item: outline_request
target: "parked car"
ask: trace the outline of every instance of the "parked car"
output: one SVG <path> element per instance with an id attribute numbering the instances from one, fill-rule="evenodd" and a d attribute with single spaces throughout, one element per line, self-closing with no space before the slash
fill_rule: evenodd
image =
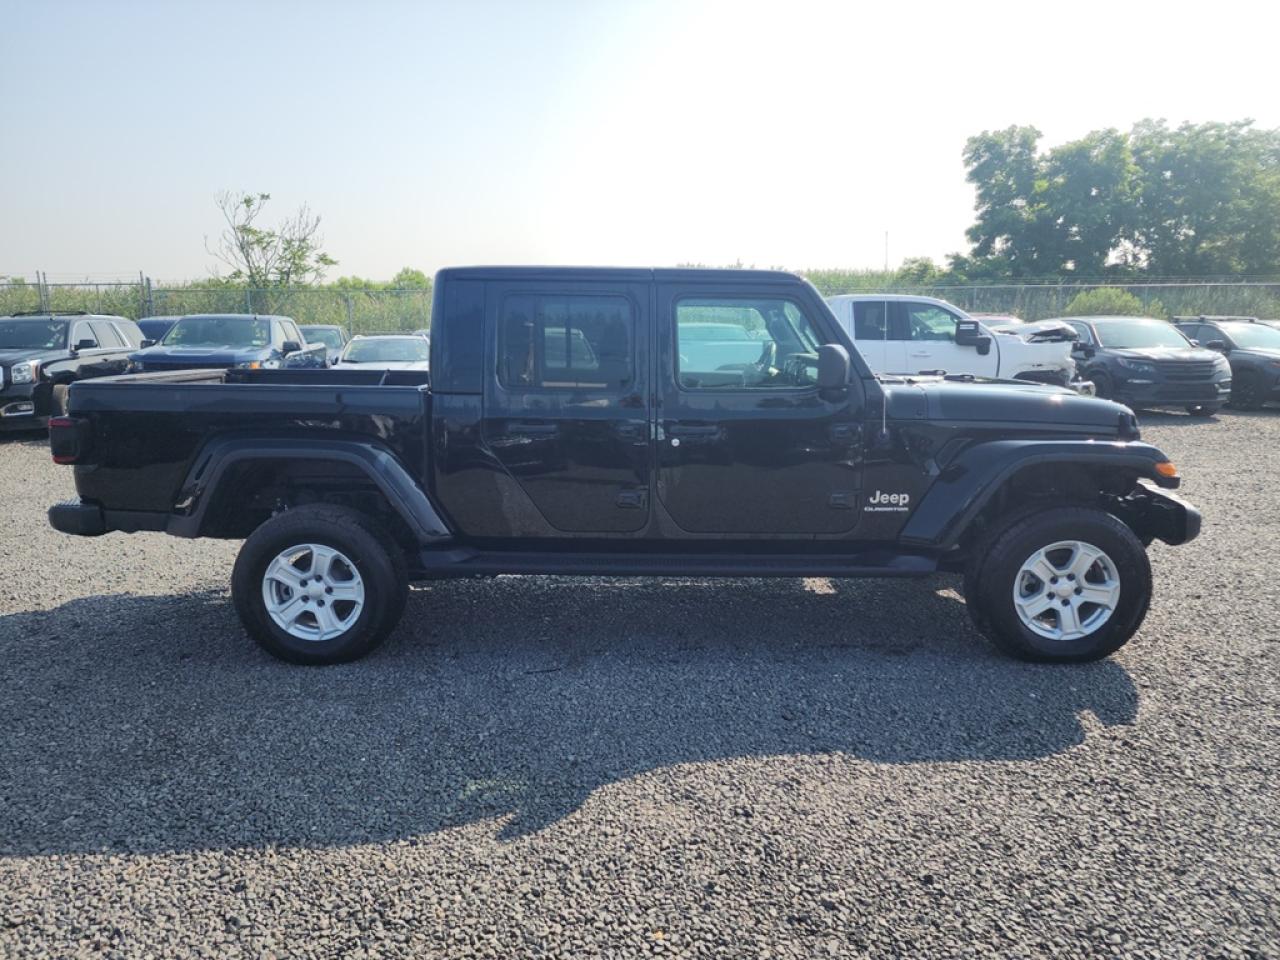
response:
<path id="1" fill-rule="evenodd" d="M 47 417 L 65 412 L 69 385 L 76 381 L 122 373 L 127 369 L 130 355 L 143 341 L 141 332 L 133 321 L 119 316 L 39 312 L 0 317 L 0 429 L 38 429 L 44 427 Z"/>
<path id="2" fill-rule="evenodd" d="M 357 335 L 347 344 L 335 366 L 343 367 L 358 366 L 363 368 L 389 370 L 425 370 L 429 368 L 429 341 L 423 337 L 412 335 L 375 335 L 365 336 Z"/>
<path id="3" fill-rule="evenodd" d="M 176 316 L 154 316 L 141 318 L 136 322 L 142 332 L 144 339 L 149 340 L 153 343 L 160 341 L 168 331 L 180 317 Z"/>
<path id="4" fill-rule="evenodd" d="M 50 508 L 51 525 L 70 534 L 157 530 L 188 537 L 246 538 L 232 575 L 233 602 L 248 632 L 273 655 L 296 662 L 329 663 L 364 656 L 393 629 L 405 605 L 408 579 L 523 574 L 702 576 L 927 576 L 941 570 L 963 572 L 968 608 L 977 626 L 1005 653 L 1035 660 L 1084 661 L 1109 655 L 1139 628 L 1151 598 L 1151 573 L 1144 542 L 1188 542 L 1199 531 L 1199 512 L 1167 491 L 1179 485 L 1177 470 L 1159 449 L 1140 442 L 1136 418 L 1121 405 L 1042 386 L 959 382 L 940 377 L 876 378 L 813 286 L 797 276 L 767 270 L 468 268 L 436 275 L 432 382 L 383 382 L 388 374 L 344 366 L 320 370 L 229 370 L 137 375 L 72 387 L 70 417 L 55 421 L 50 447 L 57 462 L 74 464 L 78 499 Z M 718 335 L 721 351 L 690 356 L 688 334 L 704 346 L 709 315 L 768 344 L 768 364 L 742 371 L 738 340 Z"/>
<path id="5" fill-rule="evenodd" d="M 329 365 L 336 363 L 349 339 L 346 331 L 343 327 L 336 325 L 300 325 L 299 329 L 308 342 L 317 343 L 323 343 L 326 349 L 326 358 Z"/>
<path id="6" fill-rule="evenodd" d="M 201 314 L 185 316 L 178 319 L 158 344 L 147 347 L 131 355 L 134 371 L 157 371 L 183 369 L 229 367 L 264 368 L 325 366 L 326 349 L 324 343 L 307 343 L 293 319 L 281 316 L 236 314 Z"/>
<path id="7" fill-rule="evenodd" d="M 1223 354 L 1230 366 L 1232 379 L 1230 405 L 1240 409 L 1258 409 L 1268 401 L 1280 399 L 1280 329 L 1252 318 L 1201 317 L 1197 318 L 1174 317 L 1174 321 L 1180 331 L 1203 347 Z"/>
<path id="8" fill-rule="evenodd" d="M 1011 333 L 999 335 L 958 308 L 942 300 L 916 296 L 871 294 L 834 296 L 826 300 L 872 371 L 910 374 L 942 371 L 985 378 L 1020 380 L 1068 387 L 1077 377 L 1069 342 L 1045 342 Z"/>
<path id="9" fill-rule="evenodd" d="M 1194 345 L 1175 325 L 1163 320 L 1142 317 L 1100 316 L 1064 318 L 1081 335 L 1075 346 L 1077 360 L 1084 375 L 1094 382 L 1098 396 L 1119 401 L 1133 408 L 1181 407 L 1194 416 L 1209 416 L 1220 410 L 1232 393 L 1232 371 L 1222 355 Z"/>

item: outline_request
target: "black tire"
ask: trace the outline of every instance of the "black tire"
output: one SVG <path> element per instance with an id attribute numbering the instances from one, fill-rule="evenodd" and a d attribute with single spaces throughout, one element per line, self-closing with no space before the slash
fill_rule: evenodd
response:
<path id="1" fill-rule="evenodd" d="M 1100 399 L 1104 399 L 1109 400 L 1114 399 L 1114 388 L 1110 376 L 1100 371 L 1091 376 L 1095 389 L 1095 396 Z"/>
<path id="2" fill-rule="evenodd" d="M 1015 516 L 984 538 L 966 572 L 964 586 L 967 607 L 976 626 L 1001 652 L 1019 659 L 1040 662 L 1085 662 L 1104 658 L 1122 647 L 1140 627 L 1149 606 L 1152 590 L 1149 560 L 1141 542 L 1123 522 L 1103 511 L 1086 507 L 1047 507 Z M 1038 550 L 1061 541 L 1081 541 L 1101 549 L 1113 563 L 1120 586 L 1119 598 L 1109 618 L 1088 634 L 1075 639 L 1054 640 L 1040 635 L 1025 624 L 1015 608 L 1014 592 L 1022 565 Z"/>
<path id="3" fill-rule="evenodd" d="M 1258 378 L 1246 373 L 1234 378 L 1230 398 L 1230 404 L 1234 409 L 1245 410 L 1258 410 L 1265 404 L 1265 394 Z"/>
<path id="4" fill-rule="evenodd" d="M 233 601 L 245 629 L 256 642 L 275 657 L 292 663 L 316 665 L 348 662 L 364 656 L 377 647 L 397 625 L 408 596 L 405 556 L 387 532 L 374 520 L 356 510 L 332 505 L 307 505 L 292 509 L 262 524 L 243 544 L 232 574 Z M 263 581 L 269 564 L 286 549 L 307 544 L 334 548 L 347 558 L 363 583 L 364 599 L 358 614 L 341 634 L 322 640 L 297 637 L 280 626 L 268 612 Z M 324 606 L 324 598 L 305 601 Z M 354 603 L 346 612 L 354 612 Z"/>
<path id="5" fill-rule="evenodd" d="M 64 383 L 61 383 L 52 385 L 50 394 L 51 412 L 51 416 L 66 416 L 68 411 L 69 385 Z"/>
<path id="6" fill-rule="evenodd" d="M 1215 415 L 1221 410 L 1223 405 L 1220 403 L 1213 403 L 1209 404 L 1189 404 L 1185 408 L 1188 414 L 1194 417 L 1209 417 Z"/>

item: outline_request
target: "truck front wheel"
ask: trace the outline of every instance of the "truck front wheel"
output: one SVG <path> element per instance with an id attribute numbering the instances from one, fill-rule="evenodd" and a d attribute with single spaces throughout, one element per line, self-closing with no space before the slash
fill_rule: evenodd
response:
<path id="1" fill-rule="evenodd" d="M 1125 644 L 1141 625 L 1148 608 L 1152 590 L 1150 565 L 1143 544 L 1125 524 L 1099 509 L 1067 507 L 1041 511 L 1017 518 L 985 540 L 985 548 L 976 552 L 965 577 L 965 600 L 975 623 L 1000 651 L 1020 659 L 1044 662 L 1082 662 L 1105 658 Z"/>
<path id="2" fill-rule="evenodd" d="M 354 660 L 372 651 L 394 629 L 407 599 L 407 577 L 403 555 L 376 522 L 355 510 L 329 505 L 307 505 L 287 511 L 262 524 L 244 543 L 233 570 L 232 591 L 235 607 L 248 633 L 267 651 L 280 659 L 301 664 L 330 664 Z"/>

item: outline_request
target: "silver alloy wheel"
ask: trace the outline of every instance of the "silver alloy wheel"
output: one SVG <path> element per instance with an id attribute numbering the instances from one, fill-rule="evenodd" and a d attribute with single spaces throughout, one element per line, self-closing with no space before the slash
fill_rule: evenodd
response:
<path id="1" fill-rule="evenodd" d="M 365 590 L 362 579 L 353 562 L 339 551 L 329 546 L 308 543 L 294 546 L 283 551 L 267 566 L 262 583 L 263 597 L 267 612 L 276 625 L 295 638 L 315 642 L 325 641 L 341 635 L 354 624 L 364 606 Z"/>
<path id="2" fill-rule="evenodd" d="M 1038 550 L 1023 563 L 1015 579 L 1013 594 L 1015 608 L 1022 623 L 1038 635 L 1053 641 L 1069 641 L 1083 638 L 1101 628 L 1114 613 L 1120 598 L 1120 580 L 1115 564 L 1105 552 L 1093 545 L 1079 541 L 1059 541 Z"/>

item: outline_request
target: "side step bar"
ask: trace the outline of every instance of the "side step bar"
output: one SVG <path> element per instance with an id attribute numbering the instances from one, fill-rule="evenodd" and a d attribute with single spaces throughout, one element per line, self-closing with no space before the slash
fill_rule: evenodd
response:
<path id="1" fill-rule="evenodd" d="M 932 557 L 879 552 L 838 554 L 730 555 L 630 553 L 487 551 L 457 548 L 421 550 L 411 576 L 420 579 L 505 575 L 721 577 L 922 577 L 938 571 L 938 561 Z"/>

